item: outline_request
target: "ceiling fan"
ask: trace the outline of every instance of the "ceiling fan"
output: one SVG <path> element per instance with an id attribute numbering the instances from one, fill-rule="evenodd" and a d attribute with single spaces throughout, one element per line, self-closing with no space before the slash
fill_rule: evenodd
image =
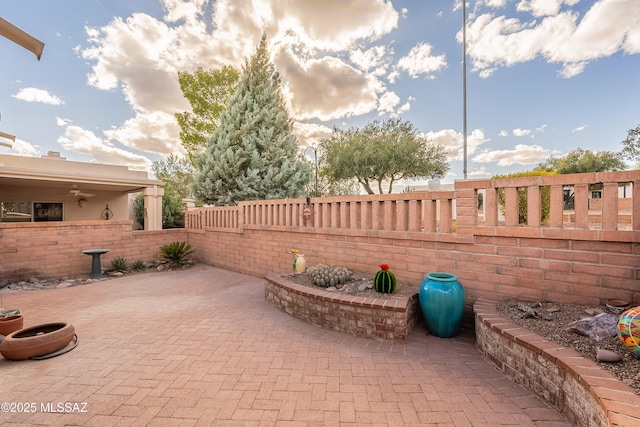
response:
<path id="1" fill-rule="evenodd" d="M 96 195 L 92 193 L 82 192 L 75 184 L 71 190 L 69 190 L 69 193 L 63 193 L 63 195 L 65 195 L 75 197 L 93 197 Z"/>

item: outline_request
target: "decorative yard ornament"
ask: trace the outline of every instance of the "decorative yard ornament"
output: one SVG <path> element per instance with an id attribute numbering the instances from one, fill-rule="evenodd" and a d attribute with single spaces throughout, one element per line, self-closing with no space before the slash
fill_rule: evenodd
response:
<path id="1" fill-rule="evenodd" d="M 396 280 L 395 276 L 389 269 L 389 265 L 385 263 L 380 265 L 381 270 L 376 273 L 374 277 L 374 288 L 377 292 L 391 294 L 395 291 L 396 287 Z"/>

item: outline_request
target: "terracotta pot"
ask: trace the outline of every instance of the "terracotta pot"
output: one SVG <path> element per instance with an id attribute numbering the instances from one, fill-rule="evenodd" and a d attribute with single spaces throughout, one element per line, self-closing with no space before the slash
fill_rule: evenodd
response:
<path id="1" fill-rule="evenodd" d="M 68 345 L 75 336 L 75 330 L 72 324 L 66 323 L 48 323 L 34 326 L 17 331 L 7 335 L 0 345 L 0 353 L 5 358 L 9 360 L 25 360 L 34 357 L 47 355 L 62 349 Z"/>
<path id="2" fill-rule="evenodd" d="M 10 334 L 23 328 L 23 324 L 24 320 L 23 316 L 17 316 L 6 319 L 0 320 L 0 335 L 6 336 Z"/>

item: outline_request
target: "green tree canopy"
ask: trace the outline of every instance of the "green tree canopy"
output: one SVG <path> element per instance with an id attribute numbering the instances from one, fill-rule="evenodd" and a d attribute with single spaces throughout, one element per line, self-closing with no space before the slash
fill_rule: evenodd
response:
<path id="1" fill-rule="evenodd" d="M 436 173 L 444 175 L 449 168 L 443 148 L 429 141 L 418 133 L 410 122 L 394 118 L 383 121 L 375 121 L 366 125 L 363 129 L 350 129 L 345 131 L 334 128 L 332 135 L 321 143 L 323 155 L 323 174 L 331 181 L 341 181 L 355 178 L 368 194 L 374 194 L 373 185 L 377 184 L 378 193 L 383 193 L 383 183 L 388 183 L 388 193 L 392 192 L 393 184 L 402 179 L 428 177 Z"/>
<path id="2" fill-rule="evenodd" d="M 193 181 L 193 175 L 195 170 L 189 160 L 183 157 L 181 158 L 171 153 L 166 159 L 153 162 L 152 166 L 152 170 L 157 178 L 166 183 L 165 189 L 171 186 L 172 191 L 178 195 L 181 199 L 194 197 L 192 189 Z"/>
<path id="3" fill-rule="evenodd" d="M 558 174 L 566 174 L 609 171 L 624 170 L 626 166 L 623 161 L 621 154 L 608 151 L 603 151 L 595 152 L 578 148 L 561 157 L 557 158 L 553 156 L 549 157 L 545 162 L 539 164 L 534 170 L 554 172 Z"/>
<path id="4" fill-rule="evenodd" d="M 191 106 L 192 112 L 175 113 L 180 128 L 180 137 L 183 145 L 192 161 L 198 155 L 204 152 L 207 142 L 218 126 L 220 116 L 233 92 L 239 77 L 238 71 L 234 67 L 226 66 L 221 69 L 215 70 L 207 70 L 197 69 L 194 73 L 184 72 L 179 72 L 178 77 L 181 89 Z"/>
<path id="5" fill-rule="evenodd" d="M 622 142 L 623 148 L 621 152 L 623 158 L 633 161 L 637 167 L 640 166 L 640 124 L 634 129 L 630 129 L 628 132 L 627 138 Z"/>
<path id="6" fill-rule="evenodd" d="M 299 197 L 304 195 L 304 187 L 311 178 L 310 166 L 299 153 L 297 140 L 292 133 L 292 123 L 288 115 L 281 92 L 280 76 L 269 60 L 266 37 L 264 35 L 255 53 L 245 64 L 241 78 L 227 108 L 220 117 L 220 125 L 210 140 L 205 154 L 197 158 L 196 164 L 198 171 L 195 178 L 194 193 L 200 201 L 222 205 L 229 205 L 241 200 L 248 200 Z"/>

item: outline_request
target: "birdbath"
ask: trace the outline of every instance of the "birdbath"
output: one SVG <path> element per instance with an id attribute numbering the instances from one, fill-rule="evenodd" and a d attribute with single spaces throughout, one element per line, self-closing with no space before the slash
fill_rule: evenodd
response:
<path id="1" fill-rule="evenodd" d="M 102 278 L 102 272 L 100 258 L 101 255 L 110 251 L 110 249 L 91 249 L 89 250 L 83 250 L 82 253 L 92 256 L 92 269 L 90 275 L 91 278 Z"/>

